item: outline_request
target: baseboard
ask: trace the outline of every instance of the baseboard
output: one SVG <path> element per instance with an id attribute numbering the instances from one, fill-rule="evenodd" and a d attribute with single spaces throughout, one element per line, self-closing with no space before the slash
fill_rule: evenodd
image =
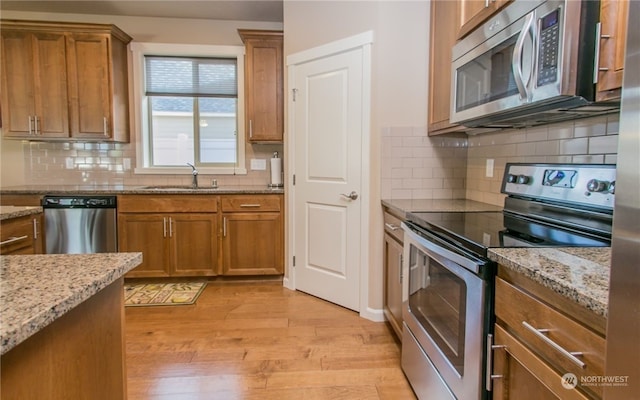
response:
<path id="1" fill-rule="evenodd" d="M 366 309 L 361 311 L 360 314 L 361 317 L 375 322 L 382 322 L 386 321 L 383 310 L 381 309 L 375 309 L 368 307 Z"/>

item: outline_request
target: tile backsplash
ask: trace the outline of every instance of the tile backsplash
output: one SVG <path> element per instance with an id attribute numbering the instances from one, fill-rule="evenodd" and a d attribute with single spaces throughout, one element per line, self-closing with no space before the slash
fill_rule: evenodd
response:
<path id="1" fill-rule="evenodd" d="M 504 204 L 504 196 L 499 192 L 506 162 L 591 163 L 602 163 L 615 164 L 617 160 L 619 114 L 602 116 L 523 129 L 504 130 L 467 137 L 428 136 L 425 127 L 396 127 L 384 128 L 382 132 L 381 195 L 385 199 L 450 198 L 465 198 L 500 206 Z M 493 177 L 486 177 L 487 160 L 494 160 Z"/>
<path id="2" fill-rule="evenodd" d="M 187 184 L 191 183 L 191 174 L 179 175 L 163 175 L 135 174 L 136 154 L 134 144 L 108 143 L 52 142 L 36 142 L 22 141 L 22 149 L 24 156 L 26 181 L 32 184 L 41 184 L 54 185 L 58 184 L 89 185 L 148 185 Z M 275 150 L 283 155 L 283 145 L 265 145 L 246 145 L 246 153 L 247 175 L 208 175 L 201 173 L 199 177 L 201 186 L 215 178 L 220 186 L 247 185 L 267 185 L 270 179 L 269 170 L 250 170 L 250 159 L 270 159 Z M 189 167 L 185 165 L 185 171 L 190 171 Z"/>

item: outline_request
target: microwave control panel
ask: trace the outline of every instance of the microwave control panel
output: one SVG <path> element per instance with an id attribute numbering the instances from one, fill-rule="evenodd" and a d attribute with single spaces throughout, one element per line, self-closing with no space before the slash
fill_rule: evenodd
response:
<path id="1" fill-rule="evenodd" d="M 538 65 L 537 76 L 537 87 L 556 82 L 558 78 L 558 68 L 560 28 L 560 9 L 557 9 L 547 15 L 539 19 L 539 47 L 537 65 Z"/>

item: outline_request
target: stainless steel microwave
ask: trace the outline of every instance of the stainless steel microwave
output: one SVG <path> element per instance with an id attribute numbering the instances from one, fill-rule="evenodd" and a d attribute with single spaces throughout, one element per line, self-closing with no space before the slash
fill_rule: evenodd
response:
<path id="1" fill-rule="evenodd" d="M 599 42 L 599 1 L 553 0 L 543 1 L 515 0 L 494 16 L 454 46 L 452 60 L 452 87 L 451 122 L 471 127 L 503 128 L 532 126 L 616 111 L 619 107 L 619 102 L 595 103 L 595 88 Z"/>

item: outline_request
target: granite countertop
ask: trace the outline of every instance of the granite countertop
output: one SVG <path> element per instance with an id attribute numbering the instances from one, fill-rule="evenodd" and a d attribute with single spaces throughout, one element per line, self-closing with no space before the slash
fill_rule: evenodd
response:
<path id="1" fill-rule="evenodd" d="M 382 204 L 387 207 L 404 216 L 407 212 L 467 212 L 502 211 L 503 207 L 466 199 L 383 199 Z"/>
<path id="2" fill-rule="evenodd" d="M 222 186 L 215 188 L 205 186 L 201 186 L 195 189 L 191 188 L 187 185 L 174 184 L 176 185 L 166 184 L 168 185 L 50 185 L 26 185 L 0 188 L 1 194 L 40 195 L 101 194 L 105 195 L 124 194 L 280 194 L 284 193 L 284 188 L 271 188 L 265 185 Z"/>
<path id="3" fill-rule="evenodd" d="M 0 221 L 25 216 L 42 213 L 43 211 L 42 207 L 22 206 L 0 206 Z"/>
<path id="4" fill-rule="evenodd" d="M 102 253 L 96 254 L 45 255 L 17 255 L 0 257 L 0 313 L 1 317 L 0 332 L 0 354 L 4 354 L 66 313 L 118 279 L 142 262 L 142 253 Z"/>
<path id="5" fill-rule="evenodd" d="M 505 267 L 521 274 L 592 311 L 596 314 L 606 318 L 608 309 L 609 279 L 611 252 L 610 247 L 599 247 L 597 248 L 501 248 L 489 249 L 489 258 Z"/>

